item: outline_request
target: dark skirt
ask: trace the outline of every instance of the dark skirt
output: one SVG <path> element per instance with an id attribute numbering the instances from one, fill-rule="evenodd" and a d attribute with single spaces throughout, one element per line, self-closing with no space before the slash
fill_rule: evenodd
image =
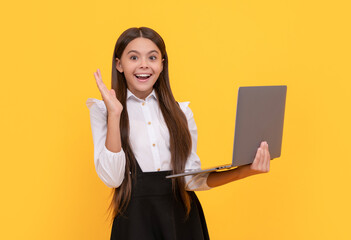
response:
<path id="1" fill-rule="evenodd" d="M 199 200 L 194 192 L 188 192 L 191 199 L 191 211 L 187 218 L 184 205 L 181 200 L 179 194 L 177 198 L 172 189 L 172 183 L 171 179 L 166 179 L 165 176 L 169 175 L 171 171 L 147 172 L 142 172 L 139 166 L 137 166 L 137 176 L 133 183 L 131 199 L 126 209 L 123 213 L 116 216 L 113 222 L 111 233 L 111 240 L 204 240 L 209 238 L 207 227 L 203 211 Z"/>

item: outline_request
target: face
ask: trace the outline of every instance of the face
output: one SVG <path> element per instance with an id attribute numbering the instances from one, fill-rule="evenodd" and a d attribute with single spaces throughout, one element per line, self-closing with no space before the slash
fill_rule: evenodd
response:
<path id="1" fill-rule="evenodd" d="M 152 91 L 154 85 L 163 69 L 163 61 L 162 57 L 161 52 L 155 43 L 149 39 L 140 37 L 133 40 L 127 45 L 122 54 L 121 59 L 116 58 L 116 67 L 119 72 L 123 72 L 126 79 L 128 89 L 136 96 L 141 99 L 145 99 Z"/>

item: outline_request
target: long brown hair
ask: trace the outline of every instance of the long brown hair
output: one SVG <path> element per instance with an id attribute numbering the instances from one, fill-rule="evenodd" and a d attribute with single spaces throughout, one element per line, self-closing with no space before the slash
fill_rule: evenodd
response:
<path id="1" fill-rule="evenodd" d="M 129 121 L 126 103 L 127 87 L 125 76 L 116 69 L 116 58 L 121 59 L 122 54 L 127 45 L 134 39 L 140 37 L 149 39 L 155 43 L 161 52 L 162 58 L 164 58 L 163 65 L 163 70 L 160 74 L 156 82 L 153 86 L 157 95 L 159 105 L 169 131 L 170 137 L 171 167 L 172 166 L 173 173 L 179 173 L 184 171 L 186 161 L 191 152 L 191 147 L 192 143 L 186 117 L 176 101 L 170 88 L 168 69 L 168 58 L 164 41 L 156 31 L 146 27 L 130 28 L 126 30 L 121 34 L 116 43 L 113 55 L 112 68 L 112 80 L 111 87 L 115 90 L 117 98 L 123 106 L 123 110 L 120 119 L 120 128 L 122 147 L 125 153 L 126 157 L 125 173 L 123 183 L 117 188 L 113 189 L 113 197 L 109 209 L 112 210 L 113 218 L 125 210 L 131 198 L 132 178 L 136 173 L 136 159 L 130 145 L 129 136 Z M 189 196 L 185 189 L 185 183 L 183 178 L 172 179 L 172 187 L 174 194 L 180 193 L 181 199 L 183 201 L 187 214 L 189 214 L 191 205 Z"/>

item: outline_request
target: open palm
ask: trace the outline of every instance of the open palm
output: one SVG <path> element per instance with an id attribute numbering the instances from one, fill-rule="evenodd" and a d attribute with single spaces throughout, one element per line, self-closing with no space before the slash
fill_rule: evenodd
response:
<path id="1" fill-rule="evenodd" d="M 94 72 L 94 76 L 96 80 L 96 83 L 101 94 L 103 100 L 106 106 L 107 110 L 109 114 L 116 114 L 120 115 L 123 109 L 123 107 L 119 100 L 117 98 L 114 89 L 109 90 L 103 82 L 102 80 L 101 73 L 99 69 L 98 68 L 96 72 Z"/>

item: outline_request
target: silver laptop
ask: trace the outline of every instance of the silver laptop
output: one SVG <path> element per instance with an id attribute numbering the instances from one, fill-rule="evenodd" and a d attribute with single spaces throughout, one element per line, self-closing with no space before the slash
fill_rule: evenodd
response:
<path id="1" fill-rule="evenodd" d="M 172 178 L 196 174 L 200 173 L 217 171 L 228 170 L 234 167 L 253 163 L 257 150 L 263 140 L 268 142 L 271 159 L 280 157 L 281 153 L 282 139 L 285 108 L 287 85 L 283 85 L 281 86 L 261 86 L 239 87 L 236 113 L 236 117 L 234 141 L 232 163 L 202 170 L 187 170 L 183 173 L 165 176 L 168 178 Z"/>

